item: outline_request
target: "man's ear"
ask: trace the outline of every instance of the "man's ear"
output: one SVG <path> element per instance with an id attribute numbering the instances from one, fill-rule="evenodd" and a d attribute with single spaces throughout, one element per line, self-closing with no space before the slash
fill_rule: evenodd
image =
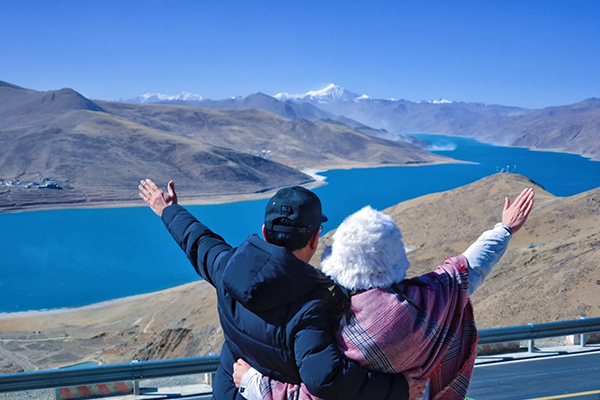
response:
<path id="1" fill-rule="evenodd" d="M 263 223 L 262 230 L 262 232 L 264 240 L 267 242 L 268 242 L 266 234 L 266 227 Z"/>
<path id="2" fill-rule="evenodd" d="M 320 232 L 320 230 L 317 230 L 317 231 L 311 238 L 308 243 L 311 249 L 312 250 L 316 250 L 318 243 L 319 236 Z"/>

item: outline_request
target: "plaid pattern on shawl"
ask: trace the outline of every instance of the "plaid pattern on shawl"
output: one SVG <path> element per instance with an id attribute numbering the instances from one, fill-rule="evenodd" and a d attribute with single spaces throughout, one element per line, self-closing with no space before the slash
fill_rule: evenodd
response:
<path id="1" fill-rule="evenodd" d="M 367 369 L 391 374 L 409 371 L 417 378 L 427 378 L 431 381 L 430 395 L 432 400 L 464 400 L 473 371 L 476 354 L 477 335 L 472 306 L 468 297 L 468 271 L 466 259 L 463 255 L 448 259 L 434 271 L 413 279 L 405 280 L 388 288 L 377 288 L 352 295 L 352 316 L 345 326 L 336 334 L 340 348 L 347 358 L 356 362 Z M 275 381 L 265 376 L 261 382 L 261 392 L 264 400 L 291 400 L 318 399 L 309 393 L 303 385 L 294 385 Z"/>

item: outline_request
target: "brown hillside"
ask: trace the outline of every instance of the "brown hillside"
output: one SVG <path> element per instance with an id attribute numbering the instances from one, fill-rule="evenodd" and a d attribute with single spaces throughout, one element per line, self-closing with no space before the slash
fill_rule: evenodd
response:
<path id="1" fill-rule="evenodd" d="M 212 286 L 203 281 L 193 283 L 162 291 L 70 310 L 25 313 L 0 316 L 0 373 L 16 372 L 23 370 L 46 369 L 87 360 L 95 360 L 104 363 L 128 362 L 135 359 L 141 360 L 174 358 L 219 353 L 223 340 L 216 309 L 216 297 Z"/>
<path id="2" fill-rule="evenodd" d="M 374 138 L 352 130 L 343 125 L 321 121 L 314 122 L 303 119 L 290 120 L 265 111 L 256 109 L 234 110 L 212 110 L 181 106 L 128 104 L 97 102 L 107 111 L 138 124 L 245 152 L 267 152 L 269 158 L 295 168 L 309 168 L 324 169 L 345 167 L 414 164 L 438 162 L 452 162 L 452 160 L 433 154 L 407 143 Z"/>
<path id="3" fill-rule="evenodd" d="M 527 186 L 536 189 L 536 202 L 527 224 L 513 238 L 505 255 L 473 297 L 478 326 L 483 328 L 576 319 L 583 315 L 600 318 L 600 188 L 567 198 L 555 197 L 524 176 L 515 174 L 497 174 L 447 192 L 435 193 L 401 203 L 384 210 L 392 216 L 402 231 L 406 246 L 417 249 L 407 254 L 411 265 L 409 276 L 425 273 L 442 263 L 445 257 L 462 253 L 481 233 L 500 221 L 505 195 L 513 199 Z M 331 231 L 321 240 L 320 249 L 330 243 Z M 321 259 L 318 252 L 313 260 Z"/>
<path id="4" fill-rule="evenodd" d="M 524 176 L 513 174 L 497 174 L 451 191 L 432 194 L 401 203 L 386 210 L 400 226 L 407 246 L 415 248 L 408 256 L 411 263 L 410 276 L 425 273 L 444 261 L 444 257 L 461 253 L 485 230 L 491 228 L 500 218 L 505 194 L 513 199 L 524 187 L 534 187 L 536 191 L 536 204 L 526 226 L 512 238 L 508 251 L 473 297 L 478 326 L 484 328 L 575 319 L 581 316 L 600 317 L 600 198 L 600 188 L 567 198 L 554 197 Z M 72 310 L 5 315 L 0 317 L 0 369 L 6 372 L 24 369 L 46 368 L 92 358 L 106 363 L 125 362 L 134 359 L 156 359 L 203 355 L 212 352 L 218 353 L 223 340 L 217 317 L 215 291 L 205 282 L 197 282 L 164 291 Z M 331 231 L 320 242 L 319 249 L 330 243 Z"/>
<path id="5" fill-rule="evenodd" d="M 163 105 L 134 105 L 91 101 L 72 89 L 44 92 L 39 92 L 0 82 L 0 212 L 24 209 L 56 207 L 90 206 L 114 203 L 141 204 L 137 192 L 137 182 L 147 176 L 163 186 L 172 178 L 189 200 L 209 202 L 224 198 L 234 201 L 245 195 L 259 197 L 280 187 L 298 184 L 314 184 L 314 179 L 296 169 L 304 168 L 318 169 L 455 162 L 408 144 L 369 137 L 341 125 L 302 120 L 292 121 L 260 110 L 205 110 L 188 107 Z"/>

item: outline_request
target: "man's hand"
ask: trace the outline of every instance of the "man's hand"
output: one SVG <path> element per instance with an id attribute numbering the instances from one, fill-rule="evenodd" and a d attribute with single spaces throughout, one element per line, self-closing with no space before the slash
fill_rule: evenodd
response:
<path id="1" fill-rule="evenodd" d="M 241 383 L 243 376 L 251 367 L 247 362 L 240 358 L 237 362 L 233 364 L 233 371 L 234 369 L 233 378 L 234 382 L 237 388 L 239 389 L 241 385 Z"/>
<path id="2" fill-rule="evenodd" d="M 163 210 L 167 207 L 173 204 L 177 204 L 177 196 L 174 189 L 174 182 L 170 181 L 168 184 L 168 193 L 166 193 L 161 189 L 152 181 L 150 179 L 140 180 L 139 190 L 140 188 L 140 196 L 147 204 L 159 217 L 162 216 Z"/>
<path id="3" fill-rule="evenodd" d="M 427 379 L 418 379 L 413 377 L 411 371 L 403 372 L 403 374 L 408 384 L 409 388 L 409 400 L 414 400 L 423 398 L 423 393 L 426 389 L 427 383 Z"/>
<path id="4" fill-rule="evenodd" d="M 512 204 L 510 204 L 510 200 L 506 196 L 502 218 L 502 222 L 507 225 L 512 229 L 513 234 L 517 232 L 524 224 L 528 217 L 534 203 L 533 199 L 535 194 L 534 190 L 531 188 L 527 188 L 522 191 Z"/>

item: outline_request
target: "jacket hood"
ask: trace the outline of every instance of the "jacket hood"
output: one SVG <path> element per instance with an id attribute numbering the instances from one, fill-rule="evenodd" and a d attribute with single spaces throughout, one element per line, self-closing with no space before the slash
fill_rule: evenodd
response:
<path id="1" fill-rule="evenodd" d="M 235 300 L 251 311 L 260 312 L 273 309 L 293 302 L 318 287 L 325 287 L 332 283 L 330 279 L 320 271 L 295 256 L 289 251 L 282 247 L 267 243 L 255 235 L 251 235 L 241 246 L 237 248 L 227 264 L 223 276 L 223 283 L 225 288 Z"/>
<path id="2" fill-rule="evenodd" d="M 323 271 L 341 286 L 351 290 L 365 290 L 378 287 L 388 287 L 403 280 L 410 265 L 407 258 L 400 230 L 390 216 L 367 206 L 346 218 L 339 227 L 333 236 L 333 243 L 330 250 L 323 253 L 324 257 L 321 263 Z"/>

